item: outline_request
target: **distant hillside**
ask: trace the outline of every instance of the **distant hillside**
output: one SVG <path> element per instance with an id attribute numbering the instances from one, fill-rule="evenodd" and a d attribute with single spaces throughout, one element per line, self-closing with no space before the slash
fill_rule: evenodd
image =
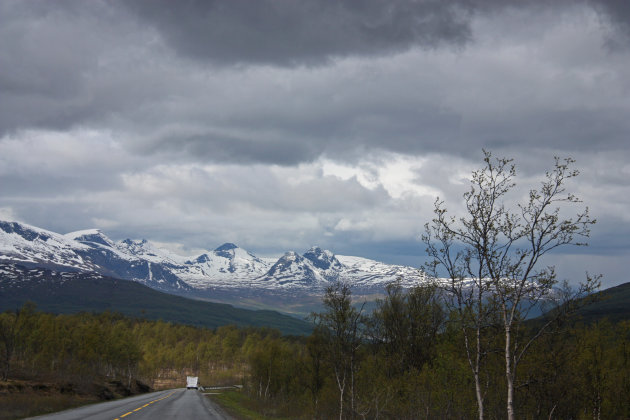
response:
<path id="1" fill-rule="evenodd" d="M 630 320 L 630 283 L 624 283 L 624 284 L 603 290 L 587 297 L 583 301 L 578 303 L 581 307 L 569 320 L 570 324 L 579 322 L 589 324 L 601 320 L 605 318 L 614 323 L 626 320 Z M 532 327 L 541 325 L 545 320 L 545 316 L 540 316 L 530 319 L 526 322 Z"/>
<path id="2" fill-rule="evenodd" d="M 618 322 L 624 320 L 630 320 L 630 283 L 626 283 L 598 292 L 595 296 L 596 301 L 581 309 L 578 313 L 583 321 L 588 323 L 605 318 L 613 322 Z"/>
<path id="3" fill-rule="evenodd" d="M 29 300 L 35 303 L 39 310 L 55 313 L 74 313 L 82 311 L 95 312 L 112 311 L 135 317 L 167 321 L 203 327 L 213 328 L 224 325 L 233 324 L 240 326 L 260 326 L 275 328 L 286 334 L 302 335 L 310 333 L 312 327 L 305 321 L 268 310 L 248 310 L 236 308 L 230 305 L 194 300 L 157 291 L 133 281 L 122 280 L 91 273 L 67 272 L 59 272 L 41 268 L 31 269 L 12 264 L 0 266 L 0 310 L 16 309 Z"/>

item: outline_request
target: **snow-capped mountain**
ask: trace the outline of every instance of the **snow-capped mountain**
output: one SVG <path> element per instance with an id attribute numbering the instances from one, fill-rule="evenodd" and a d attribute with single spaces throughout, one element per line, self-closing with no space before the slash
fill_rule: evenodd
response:
<path id="1" fill-rule="evenodd" d="M 408 266 L 392 265 L 361 257 L 347 256 L 337 256 L 339 261 L 344 267 L 344 273 L 345 279 L 358 289 L 372 290 L 384 287 L 385 285 L 400 279 L 402 287 L 410 287 L 426 281 L 425 275 L 419 269 Z"/>
<path id="2" fill-rule="evenodd" d="M 265 275 L 262 280 L 269 283 L 277 283 L 278 286 L 283 286 L 289 284 L 293 285 L 297 284 L 308 287 L 311 286 L 320 287 L 324 286 L 328 283 L 323 270 L 318 270 L 310 260 L 293 251 L 284 254 L 270 269 Z"/>
<path id="3" fill-rule="evenodd" d="M 0 221 L 0 262 L 20 264 L 27 267 L 56 268 L 67 271 L 92 272 L 108 276 L 137 281 L 156 289 L 175 292 L 234 291 L 242 290 L 268 292 L 297 292 L 309 294 L 320 294 L 327 285 L 337 280 L 349 282 L 357 293 L 370 293 L 384 288 L 386 284 L 401 278 L 403 286 L 411 286 L 425 280 L 419 270 L 409 267 L 390 265 L 359 257 L 337 256 L 330 251 L 315 246 L 301 255 L 292 250 L 276 260 L 258 257 L 232 243 L 226 243 L 213 250 L 194 257 L 183 257 L 160 248 L 145 240 L 125 240 L 114 242 L 98 229 L 84 230 L 62 235 L 21 223 Z"/>
<path id="4" fill-rule="evenodd" d="M 185 261 L 184 265 L 174 268 L 174 273 L 195 288 L 204 289 L 216 287 L 227 288 L 249 286 L 250 281 L 265 274 L 274 263 L 268 260 L 259 258 L 245 250 L 231 243 L 225 243 L 214 250 L 200 255 L 194 259 Z"/>
<path id="5" fill-rule="evenodd" d="M 59 234 L 16 222 L 0 221 L 0 262 L 16 262 L 25 265 L 46 267 L 51 266 L 63 266 L 71 270 L 91 271 L 98 270 L 98 266 L 91 261 L 83 258 L 82 253 L 88 251 L 89 247 Z"/>

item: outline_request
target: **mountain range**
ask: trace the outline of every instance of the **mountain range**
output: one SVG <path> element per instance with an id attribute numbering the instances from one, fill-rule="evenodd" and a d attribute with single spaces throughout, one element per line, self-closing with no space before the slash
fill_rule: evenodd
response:
<path id="1" fill-rule="evenodd" d="M 411 267 L 387 264 L 359 257 L 336 255 L 331 251 L 313 247 L 302 254 L 290 250 L 277 259 L 258 257 L 232 243 L 226 243 L 211 251 L 188 257 L 178 255 L 158 247 L 146 240 L 127 239 L 115 242 L 98 229 L 93 229 L 61 234 L 14 221 L 0 221 L 0 263 L 19 264 L 25 267 L 38 267 L 61 271 L 71 271 L 100 274 L 105 276 L 138 282 L 156 290 L 248 306 L 264 307 L 265 298 L 271 307 L 280 299 L 318 300 L 326 286 L 340 279 L 350 284 L 355 295 L 362 296 L 380 294 L 388 283 L 399 279 L 405 288 L 424 281 L 424 277 L 419 270 Z"/>
<path id="2" fill-rule="evenodd" d="M 60 234 L 18 222 L 0 221 L 0 302 L 6 310 L 35 297 L 44 306 L 58 312 L 77 310 L 119 310 L 135 316 L 138 302 L 142 302 L 145 313 L 159 319 L 167 306 L 176 305 L 178 315 L 169 314 L 165 319 L 180 319 L 187 310 L 181 308 L 195 308 L 198 314 L 207 313 L 203 325 L 214 325 L 212 311 L 231 313 L 226 304 L 211 310 L 200 301 L 222 302 L 246 308 L 273 309 L 302 316 L 321 308 L 321 297 L 325 287 L 337 280 L 348 281 L 357 300 L 372 302 L 383 293 L 386 284 L 399 279 L 405 288 L 424 282 L 424 277 L 420 271 L 411 267 L 391 265 L 359 257 L 341 256 L 315 246 L 302 254 L 290 250 L 277 259 L 260 258 L 230 242 L 192 257 L 181 256 L 160 248 L 148 241 L 127 239 L 116 242 L 97 229 Z M 613 319 L 626 319 L 629 283 L 601 292 L 602 298 L 580 311 L 586 319 L 597 319 L 608 314 Z M 157 295 L 150 289 L 197 299 L 172 302 L 162 294 Z M 263 311 L 253 316 L 237 316 L 234 322 L 244 325 L 257 325 L 255 320 Z M 301 324 L 292 331 L 305 330 Z"/>

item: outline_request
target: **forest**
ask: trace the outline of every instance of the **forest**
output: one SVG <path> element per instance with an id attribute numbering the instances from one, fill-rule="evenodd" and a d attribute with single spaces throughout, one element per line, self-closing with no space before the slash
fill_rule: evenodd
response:
<path id="1" fill-rule="evenodd" d="M 441 306 L 436 288 L 427 287 L 405 290 L 393 284 L 374 312 L 368 314 L 352 303 L 351 289 L 345 285 L 338 284 L 329 288 L 324 298 L 324 311 L 311 316 L 316 328 L 310 336 L 283 336 L 276 330 L 227 326 L 211 330 L 156 321 L 129 318 L 110 313 L 94 314 L 56 315 L 39 312 L 32 304 L 0 315 L 2 370 L 3 379 L 34 379 L 83 384 L 114 379 L 126 382 L 140 380 L 155 388 L 182 387 L 187 374 L 199 375 L 202 385 L 243 384 L 242 393 L 257 410 L 270 418 L 413 419 L 447 418 L 462 419 L 479 417 L 472 372 L 466 355 L 461 320 Z M 630 321 L 611 323 L 604 319 L 586 324 L 577 320 L 561 323 L 553 332 L 540 337 L 518 367 L 515 402 L 518 418 L 598 419 L 630 417 Z M 485 418 L 496 419 L 505 418 L 505 377 L 502 349 L 504 345 L 500 329 L 488 328 L 483 331 L 484 355 L 481 365 Z M 518 333 L 525 337 L 538 327 L 525 323 Z"/>
<path id="2" fill-rule="evenodd" d="M 471 367 L 465 351 L 465 332 L 457 313 L 448 313 L 439 302 L 434 288 L 421 287 L 405 292 L 393 284 L 375 312 L 367 316 L 351 304 L 350 291 L 343 287 L 330 288 L 325 299 L 326 312 L 315 315 L 320 327 L 302 343 L 285 338 L 264 342 L 250 359 L 247 393 L 273 407 L 294 407 L 283 414 L 289 418 L 307 412 L 306 418 L 392 419 L 475 418 L 479 416 Z M 604 319 L 588 324 L 564 319 L 550 332 L 532 343 L 531 350 L 518 366 L 516 378 L 515 412 L 519 418 L 535 419 L 544 418 L 573 419 L 630 418 L 630 322 L 626 320 L 613 324 Z M 506 384 L 503 334 L 497 327 L 489 327 L 482 332 L 484 349 L 480 372 L 484 402 L 484 418 L 505 419 Z M 539 327 L 537 322 L 523 323 L 518 333 L 522 338 L 531 337 Z"/>

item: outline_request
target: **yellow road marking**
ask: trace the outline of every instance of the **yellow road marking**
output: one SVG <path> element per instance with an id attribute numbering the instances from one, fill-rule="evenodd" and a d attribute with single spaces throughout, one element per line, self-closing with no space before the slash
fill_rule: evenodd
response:
<path id="1" fill-rule="evenodd" d="M 119 420 L 144 408 L 154 403 L 162 400 L 167 398 L 171 396 L 176 392 L 174 391 L 169 394 L 163 397 L 153 400 L 146 404 L 122 415 L 118 418 L 114 419 L 115 420 Z"/>

